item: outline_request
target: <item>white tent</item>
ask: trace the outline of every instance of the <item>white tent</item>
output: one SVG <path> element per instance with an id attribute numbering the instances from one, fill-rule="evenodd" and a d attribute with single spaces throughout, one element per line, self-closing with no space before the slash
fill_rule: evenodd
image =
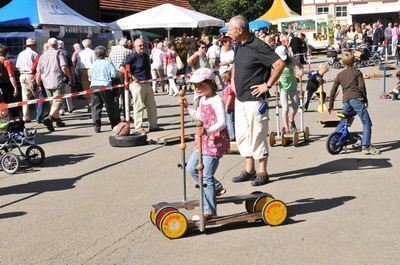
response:
<path id="1" fill-rule="evenodd" d="M 170 4 L 164 4 L 135 14 L 134 14 L 118 20 L 110 24 L 111 27 L 123 30 L 158 28 L 164 28 L 168 30 L 168 35 L 172 28 L 190 28 L 207 27 L 211 26 L 220 27 L 224 26 L 224 21 L 192 10 Z"/>

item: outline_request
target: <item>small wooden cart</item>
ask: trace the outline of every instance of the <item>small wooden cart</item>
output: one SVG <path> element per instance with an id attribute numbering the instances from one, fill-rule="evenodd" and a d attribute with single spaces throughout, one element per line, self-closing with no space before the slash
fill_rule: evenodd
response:
<path id="1" fill-rule="evenodd" d="M 218 205 L 231 203 L 236 204 L 244 204 L 245 211 L 240 213 L 232 214 L 223 216 L 219 216 L 209 220 L 204 220 L 204 226 L 201 230 L 201 222 L 195 222 L 187 218 L 179 209 L 183 209 L 192 210 L 199 206 L 199 200 L 194 200 L 183 202 L 179 202 L 167 203 L 163 202 L 152 205 L 152 209 L 150 213 L 150 220 L 167 238 L 174 239 L 184 236 L 187 231 L 191 229 L 197 229 L 204 232 L 204 227 L 221 225 L 238 222 L 248 222 L 248 223 L 261 221 L 272 226 L 276 226 L 281 224 L 286 220 L 287 214 L 287 210 L 286 206 L 282 201 L 275 199 L 272 195 L 261 192 L 255 192 L 248 195 L 221 197 L 216 200 Z"/>
<path id="2" fill-rule="evenodd" d="M 196 185 L 200 190 L 200 195 L 199 200 L 186 200 L 186 189 L 184 186 L 184 200 L 181 202 L 176 202 L 170 203 L 162 202 L 152 205 L 152 209 L 150 212 L 150 220 L 168 239 L 176 239 L 182 237 L 190 229 L 199 229 L 202 233 L 207 226 L 220 225 L 245 221 L 250 222 L 263 221 L 267 224 L 274 226 L 280 225 L 286 220 L 287 214 L 287 209 L 285 203 L 276 199 L 270 194 L 259 192 L 254 192 L 248 195 L 233 196 L 218 198 L 216 202 L 218 205 L 230 203 L 236 204 L 240 204 L 244 203 L 246 211 L 239 213 L 223 216 L 217 216 L 205 221 L 204 214 L 204 188 L 207 187 L 203 183 L 202 142 L 202 137 L 199 137 L 199 151 L 198 174 L 201 185 Z M 188 219 L 179 209 L 194 210 L 197 206 L 199 209 L 199 214 L 200 218 L 199 223 Z M 199 120 L 196 127 L 201 127 L 204 125 Z"/>

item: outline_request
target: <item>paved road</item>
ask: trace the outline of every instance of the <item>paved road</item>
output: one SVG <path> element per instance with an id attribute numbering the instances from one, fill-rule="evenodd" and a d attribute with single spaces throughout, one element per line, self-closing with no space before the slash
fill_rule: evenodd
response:
<path id="1" fill-rule="evenodd" d="M 317 121 L 319 114 L 315 111 L 306 112 L 305 119 L 311 131 L 311 142 L 296 148 L 292 146 L 271 148 L 269 168 L 272 183 L 255 189 L 248 183 L 235 184 L 230 181 L 245 166 L 239 155 L 226 155 L 221 161 L 217 176 L 228 190 L 227 195 L 246 194 L 256 190 L 267 191 L 288 204 L 289 218 L 284 226 L 272 227 L 261 224 L 241 224 L 210 228 L 203 234 L 194 231 L 180 240 L 167 240 L 149 221 L 150 204 L 161 201 L 175 201 L 183 199 L 180 172 L 176 165 L 181 158 L 178 146 L 149 145 L 140 147 L 119 149 L 110 147 L 108 143 L 109 130 L 107 125 L 101 134 L 94 134 L 88 114 L 81 109 L 65 117 L 68 127 L 49 134 L 44 128 L 40 129 L 37 141 L 46 150 L 46 161 L 41 168 L 25 168 L 11 177 L 0 171 L 0 264 L 289 264 L 397 264 L 400 257 L 399 228 L 400 212 L 398 208 L 400 184 L 398 171 L 400 160 L 400 147 L 398 118 L 399 102 L 379 99 L 383 83 L 382 79 L 369 79 L 367 83 L 370 102 L 369 110 L 373 121 L 373 142 L 383 153 L 378 156 L 368 156 L 352 151 L 334 156 L 328 154 L 325 147 L 325 138 L 334 128 L 323 128 Z M 171 131 L 179 128 L 179 119 L 176 98 L 158 94 L 160 123 Z M 218 208 L 219 214 L 243 211 L 243 205 L 224 205 Z M 189 198 L 196 198 L 197 192 L 189 181 Z M 275 130 L 274 108 L 270 112 L 270 129 Z M 361 131 L 361 124 L 357 119 L 350 130 Z M 313 101 L 310 110 L 316 110 L 318 101 Z M 331 79 L 337 71 L 333 69 L 326 78 Z M 388 84 L 392 86 L 396 82 L 392 77 Z M 187 153 L 191 152 L 193 145 L 189 143 Z M 372 68 L 363 71 L 372 72 Z M 329 91 L 331 83 L 325 89 Z"/>

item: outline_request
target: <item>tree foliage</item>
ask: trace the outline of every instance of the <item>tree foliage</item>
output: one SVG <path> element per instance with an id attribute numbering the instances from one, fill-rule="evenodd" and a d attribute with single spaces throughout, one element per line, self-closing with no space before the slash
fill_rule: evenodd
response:
<path id="1" fill-rule="evenodd" d="M 259 17 L 266 12 L 266 11 L 272 4 L 273 0 L 189 0 L 194 9 L 198 11 L 209 15 L 215 17 L 222 19 L 226 21 L 232 17 L 239 14 L 244 16 L 250 21 L 255 19 Z"/>

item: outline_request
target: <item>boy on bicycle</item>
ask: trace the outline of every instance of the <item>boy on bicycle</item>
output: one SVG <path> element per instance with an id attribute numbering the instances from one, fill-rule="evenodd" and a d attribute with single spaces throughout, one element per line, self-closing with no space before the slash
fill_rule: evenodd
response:
<path id="1" fill-rule="evenodd" d="M 345 69 L 338 74 L 335 79 L 333 85 L 330 95 L 330 98 L 328 112 L 331 113 L 334 105 L 335 96 L 340 84 L 343 91 L 343 99 L 342 114 L 348 114 L 355 111 L 360 118 L 363 125 L 362 146 L 362 152 L 367 155 L 371 155 L 380 154 L 380 151 L 371 145 L 371 131 L 372 123 L 367 109 L 368 103 L 366 88 L 362 72 L 354 68 L 353 69 L 354 59 L 354 55 L 349 52 L 344 52 L 342 58 L 342 62 L 345 68 Z M 342 119 L 336 129 L 338 132 L 345 124 L 344 120 Z"/>

